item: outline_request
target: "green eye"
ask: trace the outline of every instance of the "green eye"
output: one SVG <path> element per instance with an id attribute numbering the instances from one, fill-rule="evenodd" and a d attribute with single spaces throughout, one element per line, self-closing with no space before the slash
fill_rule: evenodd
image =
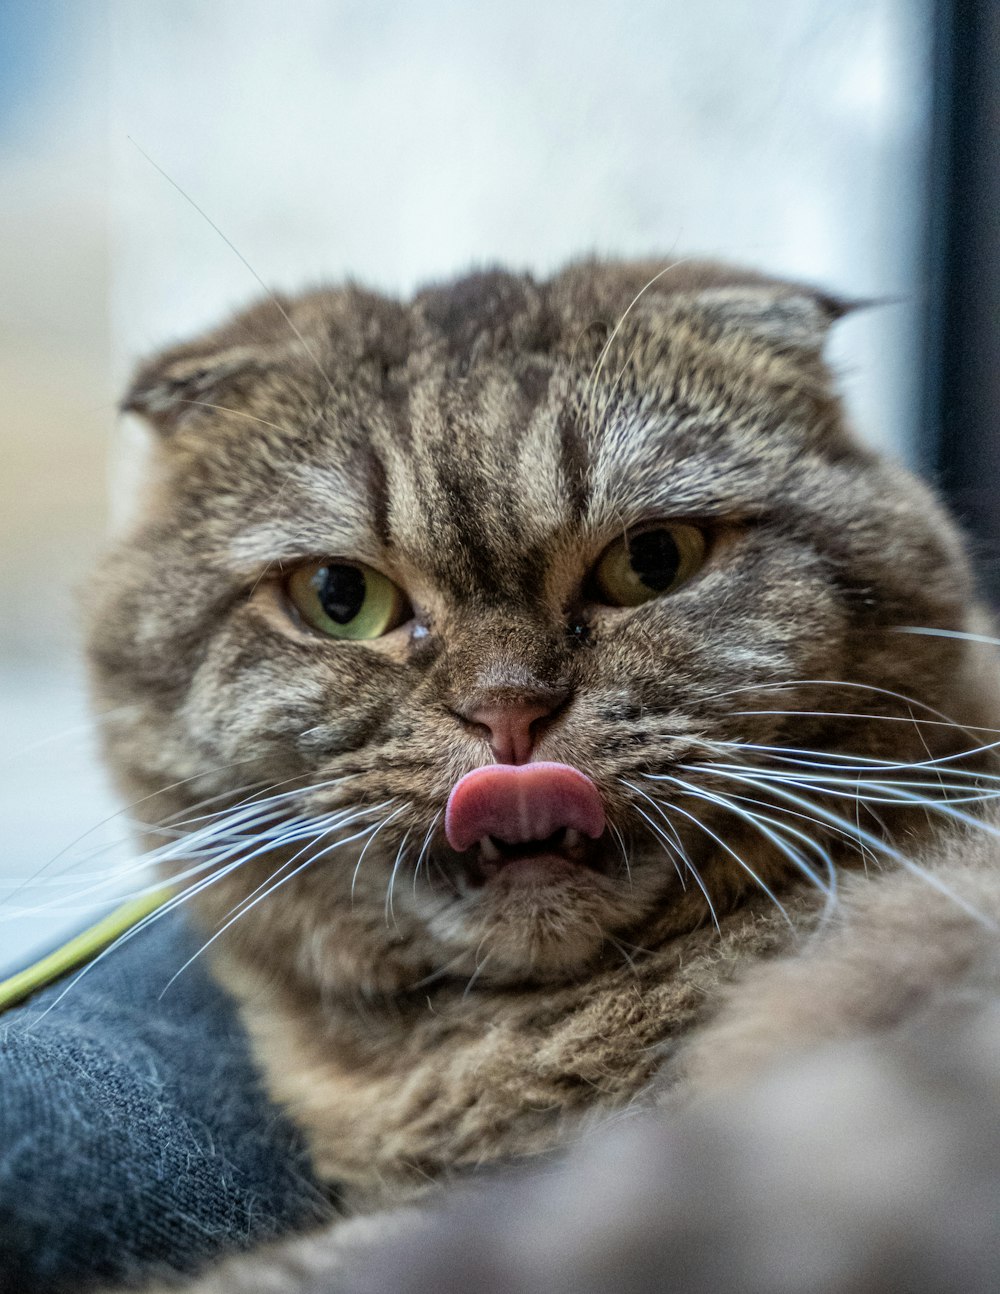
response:
<path id="1" fill-rule="evenodd" d="M 703 563 L 706 550 L 706 539 L 702 532 L 694 526 L 682 523 L 672 523 L 628 534 L 609 546 L 594 569 L 594 581 L 599 598 L 610 605 L 621 607 L 637 606 L 659 596 L 673 591 L 694 575 Z"/>
<path id="2" fill-rule="evenodd" d="M 412 612 L 404 593 L 383 574 L 365 564 L 340 562 L 323 559 L 297 568 L 286 580 L 287 596 L 301 618 L 314 629 L 333 638 L 345 640 L 368 640 L 380 637 L 402 624 Z"/>

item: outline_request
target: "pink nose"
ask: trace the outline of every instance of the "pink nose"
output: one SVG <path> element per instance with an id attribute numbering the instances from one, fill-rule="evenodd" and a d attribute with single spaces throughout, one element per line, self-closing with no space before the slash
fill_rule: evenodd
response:
<path id="1" fill-rule="evenodd" d="M 517 702 L 484 704 L 461 711 L 462 717 L 487 729 L 492 750 L 498 763 L 518 765 L 529 762 L 535 743 L 536 737 L 531 728 L 539 720 L 551 714 L 555 705 L 525 699 Z"/>

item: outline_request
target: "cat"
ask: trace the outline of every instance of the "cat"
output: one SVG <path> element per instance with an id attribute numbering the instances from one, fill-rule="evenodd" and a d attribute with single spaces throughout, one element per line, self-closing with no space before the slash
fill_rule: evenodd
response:
<path id="1" fill-rule="evenodd" d="M 544 282 L 499 270 L 476 273 L 398 302 L 353 286 L 264 301 L 205 335 L 141 366 L 123 405 L 155 429 L 155 458 L 140 518 L 107 559 L 90 594 L 89 660 L 110 766 L 129 801 L 141 801 L 154 851 L 167 831 L 188 830 L 189 856 L 172 864 L 179 898 L 202 926 L 215 974 L 234 993 L 271 1093 L 305 1133 L 317 1171 L 353 1220 L 274 1256 L 222 1268 L 205 1289 L 395 1288 L 369 1283 L 402 1245 L 395 1283 L 427 1252 L 447 1253 L 455 1209 L 489 1250 L 488 1217 L 527 1220 L 537 1173 L 486 1189 L 486 1204 L 420 1205 L 431 1186 L 557 1150 L 638 1136 L 660 1171 L 703 1100 L 705 1180 L 726 1162 L 710 1133 L 727 1097 L 795 1050 L 860 1037 L 918 1015 L 935 990 L 916 970 L 1000 917 L 990 823 L 977 816 L 992 787 L 990 729 L 1000 716 L 996 663 L 959 535 L 931 490 L 860 443 L 846 424 L 822 346 L 848 305 L 816 289 L 714 264 L 581 261 Z M 551 1211 L 574 1237 L 567 1199 L 602 1194 L 594 1166 L 544 1175 Z M 939 979 L 956 990 L 990 956 L 978 945 Z M 557 1288 L 505 1281 L 502 1264 L 478 1288 Z"/>

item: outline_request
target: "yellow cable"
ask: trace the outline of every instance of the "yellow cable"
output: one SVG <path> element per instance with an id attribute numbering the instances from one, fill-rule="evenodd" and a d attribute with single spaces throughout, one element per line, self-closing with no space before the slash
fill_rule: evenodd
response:
<path id="1" fill-rule="evenodd" d="M 51 953 L 25 969 L 0 982 L 0 1012 L 22 1002 L 30 995 L 52 983 L 67 973 L 87 963 L 158 908 L 169 898 L 172 891 L 166 887 L 139 898 L 127 901 L 96 923 Z"/>

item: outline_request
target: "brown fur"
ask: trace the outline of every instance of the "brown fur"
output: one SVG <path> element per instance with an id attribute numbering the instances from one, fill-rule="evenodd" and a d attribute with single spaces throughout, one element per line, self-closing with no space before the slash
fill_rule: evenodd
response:
<path id="1" fill-rule="evenodd" d="M 721 1011 L 677 1050 L 651 1088 L 660 1098 L 656 1112 L 639 1107 L 588 1132 L 564 1160 L 453 1191 L 425 1206 L 375 1214 L 220 1265 L 197 1284 L 198 1294 L 414 1294 L 463 1290 L 646 1294 L 819 1289 L 835 1294 L 993 1294 L 1000 1257 L 995 1207 L 1000 1196 L 1000 951 L 1000 871 L 995 836 L 958 830 L 924 845 L 914 859 L 926 871 L 850 880 L 836 915 L 791 955 L 768 960 L 727 991 Z M 929 880 L 946 883 L 954 898 L 945 898 Z"/>
<path id="2" fill-rule="evenodd" d="M 430 1177 L 558 1145 L 585 1116 L 630 1104 L 735 973 L 803 937 L 816 922 L 819 897 L 767 835 L 694 792 L 748 789 L 705 770 L 737 759 L 732 741 L 911 763 L 976 747 L 962 724 L 989 724 L 997 712 L 982 649 L 960 639 L 899 633 L 908 625 L 959 632 L 976 627 L 969 575 L 955 531 L 928 489 L 859 445 L 847 428 L 820 351 L 841 305 L 811 290 L 716 266 L 583 263 L 546 282 L 492 271 L 423 292 L 405 305 L 351 287 L 258 305 L 202 339 L 168 351 L 141 369 L 126 403 L 159 430 L 155 473 L 142 522 L 108 559 L 93 606 L 90 657 L 101 703 L 129 709 L 108 727 L 108 753 L 123 788 L 150 823 L 236 804 L 253 788 L 299 789 L 288 814 L 369 809 L 378 832 L 293 872 L 298 846 L 275 849 L 219 877 L 191 901 L 209 933 L 272 876 L 288 883 L 245 911 L 214 946 L 219 971 L 238 996 L 273 1091 L 308 1131 L 318 1167 L 357 1209 L 405 1198 Z M 459 718 L 471 699 L 544 690 L 566 697 L 543 732 L 537 754 L 582 768 L 598 785 L 624 850 L 608 835 L 604 871 L 537 892 L 513 887 L 462 888 L 439 819 L 454 781 L 491 758 L 481 732 Z M 280 575 L 297 561 L 327 555 L 367 561 L 407 590 L 416 620 L 371 643 L 330 642 L 295 624 L 281 600 Z M 587 576 L 603 550 L 628 527 L 660 518 L 698 522 L 712 539 L 706 567 L 679 591 L 627 611 L 599 604 Z M 866 808 L 864 795 L 849 814 L 905 852 L 927 831 L 927 814 Z M 840 869 L 879 862 L 828 825 L 814 819 L 808 830 Z M 677 870 L 650 820 L 684 845 L 691 867 Z M 682 775 L 694 790 L 645 781 L 651 774 Z M 759 882 L 779 893 L 786 915 L 760 896 Z"/>

